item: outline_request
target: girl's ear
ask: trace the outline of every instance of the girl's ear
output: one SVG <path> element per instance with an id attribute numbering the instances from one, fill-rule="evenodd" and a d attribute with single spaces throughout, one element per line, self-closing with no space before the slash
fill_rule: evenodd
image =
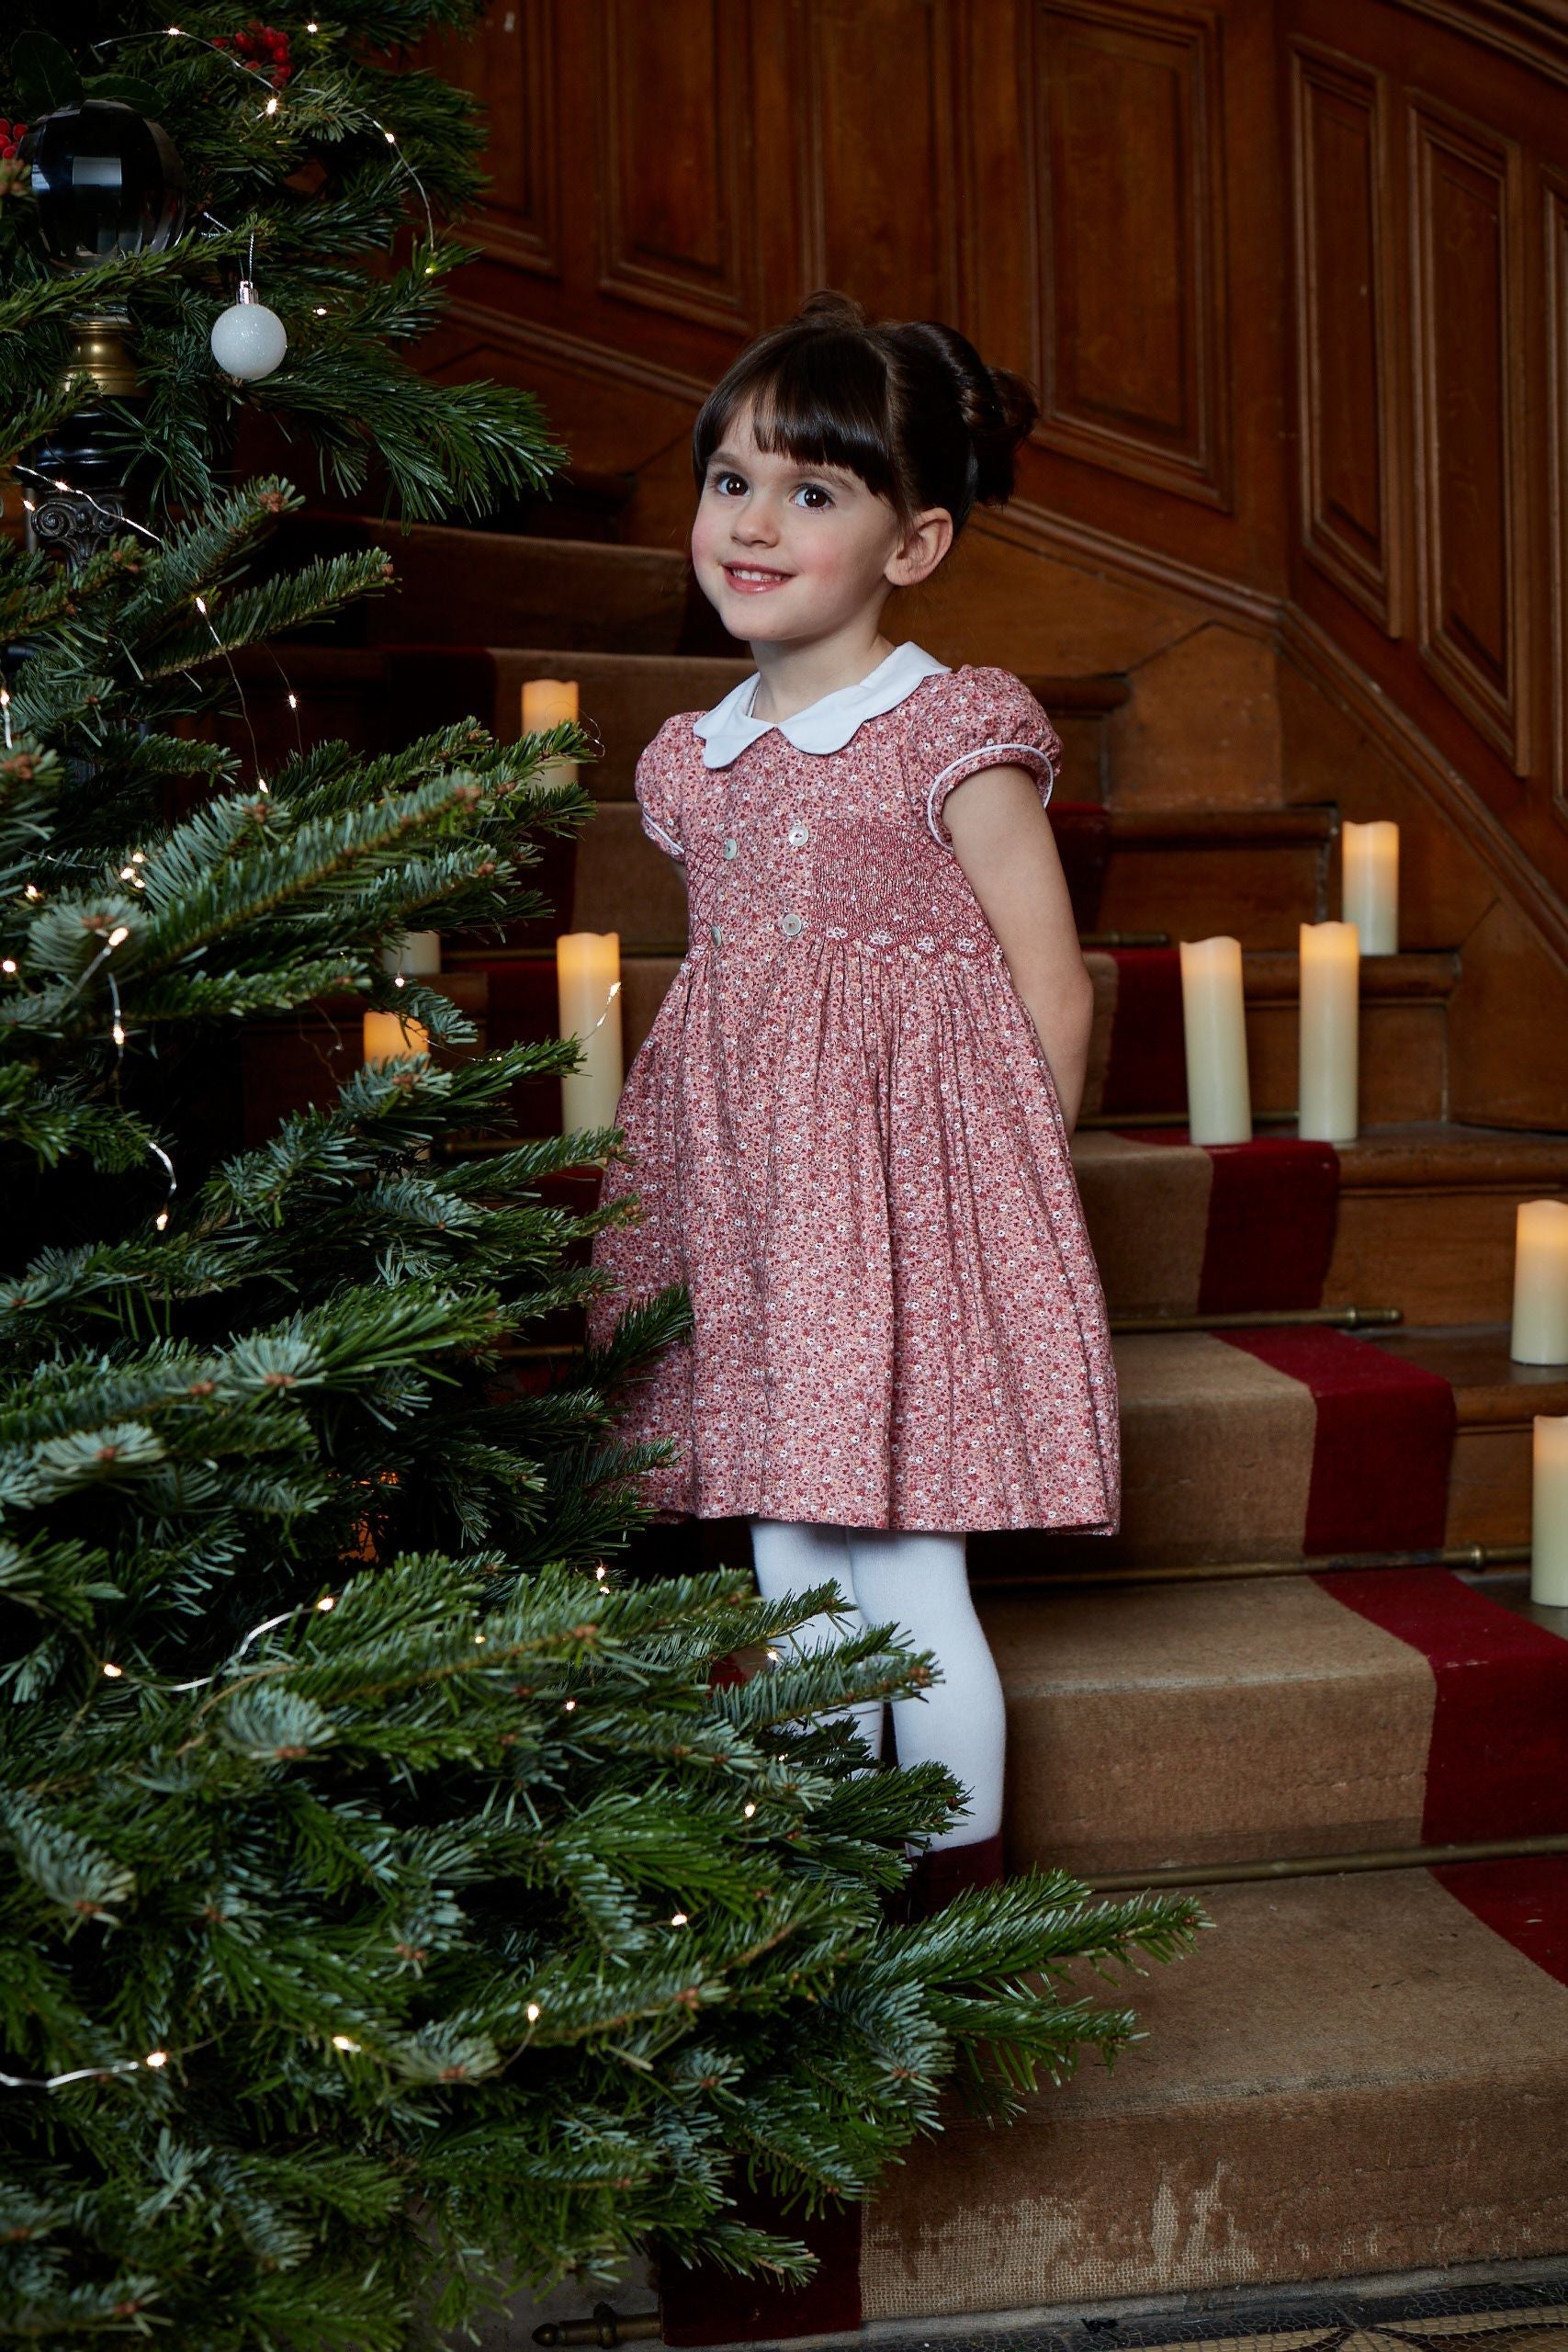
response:
<path id="1" fill-rule="evenodd" d="M 894 587 L 913 587 L 930 577 L 948 552 L 953 538 L 953 518 L 948 510 L 938 507 L 918 514 L 911 526 L 885 568 L 885 576 Z"/>

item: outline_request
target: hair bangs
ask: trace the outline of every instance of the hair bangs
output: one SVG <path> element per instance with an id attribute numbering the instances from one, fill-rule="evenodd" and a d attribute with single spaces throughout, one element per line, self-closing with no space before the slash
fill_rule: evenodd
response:
<path id="1" fill-rule="evenodd" d="M 802 462 L 846 470 L 901 511 L 897 471 L 890 437 L 886 366 L 862 337 L 820 329 L 765 339 L 741 358 L 709 396 L 694 429 L 694 469 L 700 491 L 711 458 L 739 415 L 749 411 L 753 439 L 761 449 Z"/>

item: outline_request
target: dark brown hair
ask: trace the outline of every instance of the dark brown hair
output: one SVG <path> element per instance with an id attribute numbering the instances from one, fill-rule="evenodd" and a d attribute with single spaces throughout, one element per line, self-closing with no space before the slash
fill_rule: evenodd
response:
<path id="1" fill-rule="evenodd" d="M 693 463 L 700 493 L 711 458 L 737 414 L 750 404 L 756 444 L 766 451 L 851 471 L 890 503 L 906 526 L 923 509 L 943 507 L 952 514 L 956 537 L 976 503 L 1002 504 L 1013 489 L 1015 452 L 1038 415 L 1038 404 L 1027 382 L 1010 371 L 987 367 L 971 343 L 954 329 L 936 322 L 869 322 L 861 305 L 838 292 L 821 291 L 812 295 L 794 319 L 757 338 L 742 352 L 707 398 L 693 429 Z"/>

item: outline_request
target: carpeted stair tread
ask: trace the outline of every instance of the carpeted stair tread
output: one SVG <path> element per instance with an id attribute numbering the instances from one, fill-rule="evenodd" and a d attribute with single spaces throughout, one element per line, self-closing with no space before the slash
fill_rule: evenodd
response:
<path id="1" fill-rule="evenodd" d="M 1531 1423 L 1536 1413 L 1568 1413 L 1568 1370 L 1510 1365 L 1505 1330 L 1409 1333 L 1385 1340 L 1298 1327 L 1276 1331 L 1130 1333 L 1114 1341 L 1122 1411 L 1123 1484 L 1121 1533 L 1109 1539 L 1023 1532 L 976 1535 L 973 1556 L 980 1575 L 1026 1579 L 1032 1571 L 1275 1559 L 1471 1544 L 1514 1544 L 1529 1540 Z M 1438 1417 L 1431 1430 L 1422 1417 L 1426 1406 Z"/>
<path id="2" fill-rule="evenodd" d="M 1568 1611 L 1531 1608 L 1526 1571 L 1469 1579 L 1441 1569 L 1387 1569 L 1370 1574 L 987 1593 L 980 1607 L 1008 1694 L 1010 1736 L 1009 1856 L 1013 1868 L 1055 1861 L 1086 1874 L 1423 1848 L 1568 1832 L 1568 1781 L 1556 1751 L 1568 1737 Z"/>
<path id="3" fill-rule="evenodd" d="M 1496 1322 L 1511 1311 L 1515 1215 L 1519 1199 L 1568 1192 L 1568 1136 L 1528 1135 L 1427 1120 L 1370 1128 L 1353 1144 L 1318 1149 L 1328 1176 L 1309 1153 L 1292 1165 L 1288 1128 L 1263 1129 L 1253 1148 L 1193 1148 L 1183 1127 L 1139 1131 L 1131 1120 L 1124 1128 L 1081 1127 L 1072 1141 L 1075 1168 L 1111 1311 L 1143 1315 L 1348 1306 L 1395 1307 L 1412 1323 Z"/>
<path id="4" fill-rule="evenodd" d="M 1043 2089 L 1010 2131 L 990 2129 L 953 2105 L 940 2140 L 917 2142 L 868 2212 L 862 2282 L 866 2320 L 892 2321 L 1496 2262 L 1557 2254 L 1568 2244 L 1568 2192 L 1560 2161 L 1568 2102 L 1568 1860 L 1345 1875 L 1211 1890 L 1205 1899 L 1214 1924 L 1190 1960 L 1133 1981 L 1128 1995 L 1148 2033 L 1110 2072 L 1089 2065 L 1062 2090 Z"/>

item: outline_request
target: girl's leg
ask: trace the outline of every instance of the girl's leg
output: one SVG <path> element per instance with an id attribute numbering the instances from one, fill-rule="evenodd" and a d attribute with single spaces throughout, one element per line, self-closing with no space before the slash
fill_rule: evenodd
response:
<path id="1" fill-rule="evenodd" d="M 836 1583 L 847 1601 L 853 1599 L 852 1565 L 842 1527 L 759 1520 L 751 1521 L 754 1566 L 759 1591 L 766 1600 L 786 1600 L 827 1582 Z M 809 1618 L 788 1638 L 800 1654 L 837 1644 L 863 1630 L 864 1619 L 853 1609 L 836 1620 L 825 1611 Z M 849 1719 L 874 1755 L 880 1754 L 883 1710 L 881 1702 L 847 1710 L 829 1720 Z"/>
<path id="2" fill-rule="evenodd" d="M 931 1850 L 968 1846 L 999 1838 L 1002 1818 L 1006 1731 L 1005 1704 L 1000 1679 L 968 1588 L 964 1536 L 851 1529 L 847 1537 L 856 1603 L 865 1623 L 896 1624 L 915 1648 L 934 1654 L 943 1678 L 921 1697 L 897 1702 L 892 1708 L 898 1764 L 905 1766 L 930 1760 L 943 1764 L 969 1791 L 969 1810 L 931 1843 Z"/>

